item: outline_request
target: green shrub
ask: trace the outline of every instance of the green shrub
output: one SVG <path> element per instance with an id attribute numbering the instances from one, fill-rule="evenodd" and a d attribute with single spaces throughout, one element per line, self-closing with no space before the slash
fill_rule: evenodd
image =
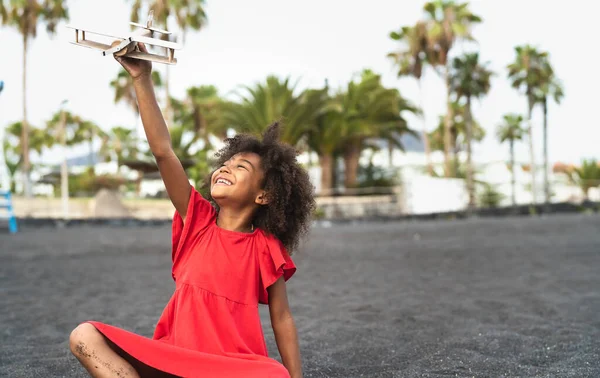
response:
<path id="1" fill-rule="evenodd" d="M 483 190 L 479 196 L 479 202 L 480 206 L 485 207 L 494 208 L 498 207 L 500 203 L 503 199 L 504 195 L 496 190 L 491 184 L 487 183 L 483 183 Z"/>
<path id="2" fill-rule="evenodd" d="M 396 185 L 396 177 L 395 172 L 384 168 L 375 166 L 371 160 L 367 166 L 359 166 L 358 173 L 358 188 L 371 188 L 375 187 L 379 188 L 384 187 L 392 187 Z"/>
<path id="3" fill-rule="evenodd" d="M 127 183 L 125 179 L 119 176 L 111 175 L 101 175 L 97 176 L 92 172 L 88 171 L 81 174 L 70 174 L 68 180 L 69 192 L 71 196 L 92 196 L 101 189 L 118 190 L 123 185 Z M 60 183 L 57 183 L 55 187 L 55 191 L 60 191 Z"/>

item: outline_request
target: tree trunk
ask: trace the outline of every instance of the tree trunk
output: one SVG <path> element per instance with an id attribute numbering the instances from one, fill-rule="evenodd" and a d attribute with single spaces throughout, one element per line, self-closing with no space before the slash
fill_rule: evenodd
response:
<path id="1" fill-rule="evenodd" d="M 511 169 L 510 167 L 511 173 L 511 200 L 512 206 L 516 206 L 516 187 L 515 166 L 514 144 L 514 139 L 511 138 L 509 141 L 510 149 L 510 163 Z"/>
<path id="2" fill-rule="evenodd" d="M 90 131 L 89 148 L 89 155 L 88 160 L 91 168 L 93 169 L 95 164 L 94 157 L 94 151 L 93 144 L 95 136 L 95 131 L 93 130 Z"/>
<path id="3" fill-rule="evenodd" d="M 29 127 L 27 117 L 27 92 L 26 88 L 27 80 L 27 61 L 28 37 L 25 33 L 23 39 L 23 60 L 22 83 L 23 88 L 22 97 L 23 110 L 22 131 L 21 142 L 22 146 L 23 162 L 22 170 L 23 174 L 23 184 L 25 197 L 31 198 L 32 194 L 32 191 L 30 179 L 30 168 L 29 145 Z"/>
<path id="4" fill-rule="evenodd" d="M 474 178 L 472 162 L 472 127 L 471 104 L 471 100 L 470 96 L 467 96 L 466 99 L 465 128 L 466 126 L 466 148 L 467 152 L 466 165 L 466 176 L 468 196 L 469 200 L 468 205 L 468 210 L 471 210 L 475 208 L 475 197 Z"/>
<path id="5" fill-rule="evenodd" d="M 530 159 L 530 169 L 531 177 L 532 203 L 533 205 L 537 204 L 537 195 L 536 174 L 535 157 L 535 153 L 533 141 L 532 113 L 533 107 L 533 100 L 531 95 L 528 95 L 528 117 L 527 115 L 528 123 L 528 132 Z"/>
<path id="6" fill-rule="evenodd" d="M 69 208 L 69 200 L 68 177 L 68 168 L 66 155 L 67 151 L 66 149 L 67 145 L 66 140 L 66 114 L 64 108 L 61 112 L 60 131 L 60 144 L 62 149 L 61 174 L 61 199 L 63 214 L 63 218 L 66 219 L 68 218 Z"/>
<path id="7" fill-rule="evenodd" d="M 319 163 L 321 170 L 321 193 L 325 195 L 330 195 L 333 184 L 333 165 L 334 159 L 332 154 L 319 154 Z"/>
<path id="8" fill-rule="evenodd" d="M 136 181 L 136 194 L 137 198 L 140 198 L 141 196 L 141 188 L 142 182 L 144 178 L 144 174 L 143 171 L 138 171 L 139 175 Z"/>
<path id="9" fill-rule="evenodd" d="M 543 108 L 543 148 L 544 160 L 543 164 L 544 174 L 544 187 L 545 203 L 547 206 L 550 202 L 550 188 L 548 174 L 549 170 L 548 163 L 548 149 L 547 126 L 547 99 L 545 96 L 542 104 Z"/>
<path id="10" fill-rule="evenodd" d="M 116 138 L 116 142 L 114 147 L 114 156 L 115 154 L 118 169 L 117 170 L 120 174 L 120 170 L 123 165 L 123 159 L 124 161 L 123 152 L 123 147 L 122 143 L 120 139 Z"/>
<path id="11" fill-rule="evenodd" d="M 453 114 L 451 103 L 451 98 L 450 79 L 449 68 L 446 64 L 445 73 L 445 80 L 447 92 L 447 113 L 444 120 L 444 157 L 445 177 L 452 177 L 452 165 L 450 159 L 450 154 L 452 150 L 451 130 L 451 126 Z"/>
<path id="12" fill-rule="evenodd" d="M 348 143 L 344 149 L 344 155 L 343 153 L 345 172 L 345 188 L 355 188 L 357 185 L 357 176 L 359 163 L 360 153 L 360 144 L 355 141 Z"/>
<path id="13" fill-rule="evenodd" d="M 388 141 L 388 152 L 389 168 L 391 172 L 394 168 L 393 159 L 394 146 L 393 141 L 391 137 L 390 138 Z"/>
<path id="14" fill-rule="evenodd" d="M 429 138 L 428 134 L 427 129 L 426 117 L 424 109 L 424 92 L 422 86 L 422 82 L 419 78 L 418 83 L 420 95 L 420 107 L 422 111 L 422 136 L 424 148 L 426 162 L 427 172 L 432 176 L 434 172 L 431 160 L 431 150 Z"/>
<path id="15" fill-rule="evenodd" d="M 338 183 L 339 175 L 339 161 L 338 163 L 339 157 L 339 153 L 335 153 L 333 154 L 332 155 L 332 180 L 331 182 L 332 186 L 331 186 L 334 191 L 339 187 L 339 181 Z"/>
<path id="16" fill-rule="evenodd" d="M 134 136 L 135 140 L 137 141 L 139 140 L 141 136 L 139 130 L 139 124 L 140 116 L 139 109 L 140 108 L 136 107 L 135 112 L 135 117 Z"/>
<path id="17" fill-rule="evenodd" d="M 455 142 L 453 147 L 451 159 L 452 173 L 451 177 L 459 177 L 460 175 L 460 164 L 459 155 L 460 151 L 458 146 L 457 146 Z M 452 140 L 456 140 L 456 139 L 453 134 L 452 139 Z"/>
<path id="18" fill-rule="evenodd" d="M 204 142 L 205 148 L 208 148 L 209 142 L 210 144 L 209 139 L 208 126 L 206 118 L 202 113 L 202 109 L 198 109 L 199 113 L 200 120 L 199 125 L 200 123 L 200 134 L 199 134 Z"/>

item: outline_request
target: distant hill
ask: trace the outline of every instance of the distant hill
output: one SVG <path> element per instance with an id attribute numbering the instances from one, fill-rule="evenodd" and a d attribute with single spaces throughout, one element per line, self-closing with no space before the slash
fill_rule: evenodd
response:
<path id="1" fill-rule="evenodd" d="M 401 136 L 400 140 L 406 152 L 424 152 L 424 146 L 420 138 L 413 136 L 409 134 L 405 134 Z M 387 140 L 378 140 L 373 143 L 382 149 L 386 149 L 388 146 Z"/>
<path id="2" fill-rule="evenodd" d="M 87 166 L 94 165 L 98 163 L 103 162 L 97 152 L 90 153 L 70 158 L 67 159 L 67 167 Z M 52 165 L 52 170 L 60 170 L 60 163 Z"/>
<path id="3" fill-rule="evenodd" d="M 401 138 L 401 141 L 404 146 L 406 151 L 409 152 L 424 152 L 424 145 L 421 139 L 412 135 L 408 134 L 404 134 Z"/>
<path id="4" fill-rule="evenodd" d="M 70 166 L 85 166 L 94 165 L 100 162 L 101 162 L 100 156 L 99 156 L 97 152 L 92 152 L 94 153 L 89 153 L 84 155 L 68 159 L 67 160 L 67 165 Z"/>

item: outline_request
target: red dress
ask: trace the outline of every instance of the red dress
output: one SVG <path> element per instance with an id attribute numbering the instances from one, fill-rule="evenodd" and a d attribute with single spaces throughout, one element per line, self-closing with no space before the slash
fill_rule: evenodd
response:
<path id="1" fill-rule="evenodd" d="M 216 225 L 216 210 L 193 188 L 184 224 L 176 211 L 173 221 L 172 248 L 172 275 L 177 285 L 174 293 L 161 315 L 151 339 L 100 322 L 90 321 L 101 333 L 136 359 L 161 371 L 184 377 L 244 377 L 248 378 L 289 377 L 288 372 L 283 365 L 268 356 L 258 310 L 258 303 L 268 304 L 267 288 L 282 276 L 287 280 L 294 274 L 296 267 L 280 241 L 256 228 L 252 234 L 224 230 Z"/>

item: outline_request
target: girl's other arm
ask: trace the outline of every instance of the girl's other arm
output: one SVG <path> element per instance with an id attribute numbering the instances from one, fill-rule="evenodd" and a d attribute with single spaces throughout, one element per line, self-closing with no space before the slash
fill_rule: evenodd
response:
<path id="1" fill-rule="evenodd" d="M 116 57 L 117 59 L 129 73 L 133 79 L 139 110 L 147 139 L 152 153 L 156 160 L 159 171 L 170 199 L 180 216 L 185 219 L 188 204 L 191 193 L 191 186 L 180 161 L 175 154 L 172 148 L 170 135 L 166 124 L 157 102 L 151 77 L 152 66 L 150 62 L 136 59 Z M 143 44 L 138 44 L 141 51 L 148 52 Z"/>
<path id="2" fill-rule="evenodd" d="M 267 288 L 269 301 L 269 309 L 271 322 L 279 352 L 281 356 L 283 364 L 290 374 L 291 378 L 302 378 L 302 372 L 299 346 L 296 326 L 290 310 L 288 301 L 285 281 L 282 276 L 274 284 Z"/>

